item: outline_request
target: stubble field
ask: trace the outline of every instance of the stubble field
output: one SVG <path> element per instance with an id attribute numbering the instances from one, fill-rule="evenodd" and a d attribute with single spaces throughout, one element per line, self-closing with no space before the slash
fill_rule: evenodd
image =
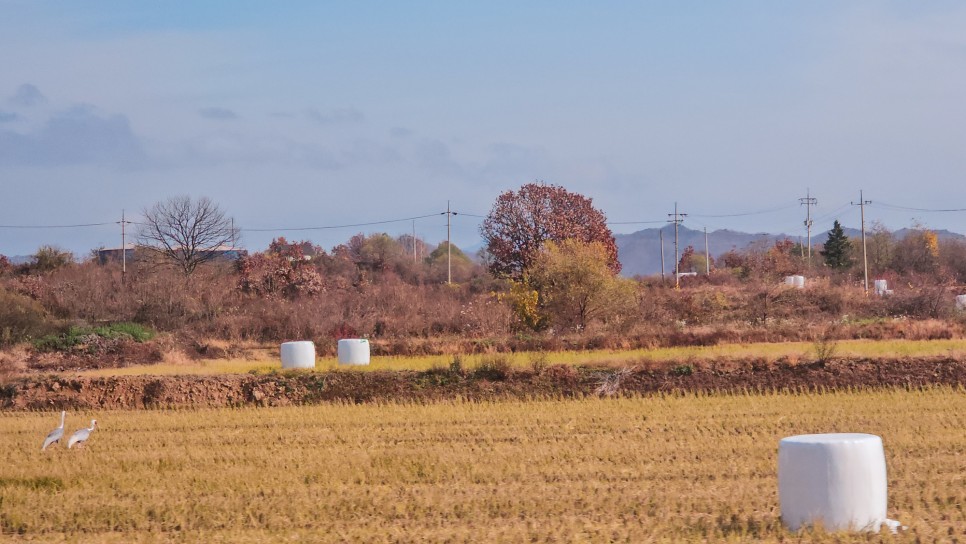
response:
<path id="1" fill-rule="evenodd" d="M 84 450 L 39 450 L 58 413 L 0 413 L 0 527 L 3 537 L 41 541 L 148 542 L 364 541 L 523 542 L 849 542 L 966 542 L 966 393 L 961 389 L 928 389 L 802 394 L 694 395 L 604 399 L 479 403 L 327 405 L 276 408 L 68 413 L 68 433 L 97 417 L 100 426 Z M 889 516 L 909 527 L 900 535 L 793 534 L 781 527 L 777 494 L 777 443 L 784 436 L 818 432 L 869 432 L 883 437 L 889 473 Z"/>

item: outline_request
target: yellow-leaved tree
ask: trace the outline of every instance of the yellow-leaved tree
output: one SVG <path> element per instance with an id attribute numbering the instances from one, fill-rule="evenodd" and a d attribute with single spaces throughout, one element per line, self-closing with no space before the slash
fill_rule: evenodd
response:
<path id="1" fill-rule="evenodd" d="M 582 330 L 594 323 L 610 327 L 620 326 L 637 308 L 636 284 L 631 280 L 620 277 L 610 265 L 610 256 L 606 246 L 598 242 L 585 242 L 574 239 L 566 239 L 559 241 L 548 241 L 536 256 L 527 276 L 527 282 L 539 295 L 539 311 L 550 323 L 562 330 Z"/>

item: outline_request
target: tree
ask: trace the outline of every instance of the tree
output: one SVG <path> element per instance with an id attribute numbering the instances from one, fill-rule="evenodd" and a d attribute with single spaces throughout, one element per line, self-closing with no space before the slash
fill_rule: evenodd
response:
<path id="1" fill-rule="evenodd" d="M 684 250 L 679 261 L 677 270 L 680 272 L 696 272 L 694 260 L 695 254 L 695 250 L 692 245 L 688 245 Z"/>
<path id="2" fill-rule="evenodd" d="M 879 221 L 874 221 L 870 230 L 870 234 L 867 238 L 867 250 L 869 267 L 873 274 L 882 274 L 890 265 L 892 261 L 896 242 L 894 235 Z"/>
<path id="3" fill-rule="evenodd" d="M 72 253 L 53 246 L 46 245 L 39 248 L 37 252 L 32 257 L 27 269 L 31 272 L 46 273 L 74 263 L 75 261 Z"/>
<path id="4" fill-rule="evenodd" d="M 462 250 L 455 245 L 447 246 L 448 242 L 442 241 L 429 255 L 424 261 L 429 265 L 431 278 L 435 281 L 445 281 L 448 276 L 448 269 L 451 268 L 453 280 L 457 283 L 465 282 L 473 275 L 474 263 Z"/>
<path id="5" fill-rule="evenodd" d="M 917 273 L 922 274 L 932 274 L 937 272 L 939 264 L 939 248 L 937 235 L 922 224 L 914 223 L 913 226 L 899 242 L 895 244 L 892 262 L 892 267 L 901 274 Z"/>
<path id="6" fill-rule="evenodd" d="M 238 237 L 238 229 L 233 226 L 233 221 L 214 203 L 205 196 L 194 202 L 189 196 L 178 196 L 159 203 L 144 211 L 144 221 L 139 228 L 138 239 L 140 246 L 149 250 L 180 269 L 186 276 L 190 276 L 199 265 L 214 260 L 220 256 L 219 250 L 229 245 L 233 246 Z"/>
<path id="7" fill-rule="evenodd" d="M 845 234 L 838 220 L 834 220 L 833 227 L 829 232 L 828 238 L 824 245 L 822 253 L 826 266 L 836 270 L 842 270 L 848 268 L 852 265 L 852 259 L 851 252 L 852 246 L 850 240 Z"/>
<path id="8" fill-rule="evenodd" d="M 542 313 L 559 326 L 582 331 L 593 320 L 608 322 L 618 321 L 633 311 L 636 306 L 636 299 L 633 281 L 618 277 L 610 267 L 607 249 L 601 242 L 586 243 L 573 239 L 567 239 L 560 242 L 548 241 L 535 258 L 526 280 L 539 293 L 539 307 Z"/>
<path id="9" fill-rule="evenodd" d="M 284 238 L 274 239 L 266 252 L 244 257 L 238 261 L 239 286 L 244 291 L 268 298 L 279 298 L 283 297 L 293 299 L 303 296 L 315 295 L 325 290 L 325 283 L 311 261 L 305 258 L 305 248 L 318 249 L 308 242 L 290 243 Z"/>
<path id="10" fill-rule="evenodd" d="M 604 214 L 592 206 L 592 200 L 579 194 L 570 192 L 559 186 L 540 183 L 531 183 L 522 186 L 518 191 L 507 191 L 499 196 L 490 212 L 481 225 L 481 233 L 490 256 L 489 269 L 494 274 L 519 280 L 532 265 L 534 260 L 546 242 L 573 239 L 586 243 L 598 242 L 602 245 L 608 267 L 615 273 L 620 272 L 621 266 L 617 258 L 617 249 L 613 234 L 607 226 Z"/>

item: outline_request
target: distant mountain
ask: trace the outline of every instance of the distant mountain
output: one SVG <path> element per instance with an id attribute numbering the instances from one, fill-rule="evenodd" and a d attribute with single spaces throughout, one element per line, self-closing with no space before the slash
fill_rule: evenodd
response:
<path id="1" fill-rule="evenodd" d="M 664 238 L 665 272 L 673 275 L 674 261 L 674 225 L 667 225 L 659 229 L 655 228 L 642 230 L 629 234 L 618 234 L 614 236 L 618 247 L 618 256 L 623 268 L 622 274 L 628 277 L 661 274 L 661 232 Z M 717 257 L 733 249 L 738 250 L 746 249 L 753 244 L 771 245 L 775 242 L 787 238 L 796 242 L 800 240 L 799 236 L 795 235 L 761 233 L 753 234 L 724 229 L 708 232 L 708 248 L 712 257 Z M 689 245 L 694 247 L 696 253 L 703 254 L 705 249 L 705 232 L 678 226 L 678 244 L 680 254 Z M 940 240 L 948 239 L 966 241 L 966 236 L 946 230 L 934 230 Z M 828 231 L 812 233 L 813 247 L 820 247 L 828 237 Z M 861 230 L 843 227 L 845 234 L 850 237 L 861 238 Z M 901 229 L 893 233 L 899 240 L 910 233 L 912 229 Z"/>
<path id="2" fill-rule="evenodd" d="M 615 238 L 618 248 L 618 257 L 622 265 L 622 275 L 627 276 L 661 274 L 661 232 L 664 239 L 665 272 L 673 275 L 674 261 L 674 225 L 668 225 L 661 228 L 646 229 L 629 234 L 616 234 Z M 764 233 L 752 234 L 724 229 L 708 232 L 708 246 L 711 257 L 717 257 L 733 249 L 744 249 L 753 244 L 771 245 L 776 241 L 789 238 L 797 241 L 797 237 Z M 678 226 L 678 239 L 679 253 L 683 253 L 686 247 L 693 246 L 696 253 L 705 253 L 705 238 L 704 231 L 693 230 L 683 226 Z"/>
<path id="3" fill-rule="evenodd" d="M 29 263 L 33 260 L 33 256 L 16 255 L 18 256 L 9 256 L 7 257 L 9 261 L 12 265 L 20 265 Z"/>

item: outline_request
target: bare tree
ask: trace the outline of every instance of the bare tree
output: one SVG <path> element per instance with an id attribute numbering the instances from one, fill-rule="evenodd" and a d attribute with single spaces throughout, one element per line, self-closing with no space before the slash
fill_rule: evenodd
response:
<path id="1" fill-rule="evenodd" d="M 186 276 L 191 275 L 199 265 L 219 257 L 223 248 L 229 245 L 234 246 L 238 236 L 238 230 L 234 227 L 233 222 L 216 204 L 206 197 L 193 201 L 189 196 L 178 196 L 155 204 L 152 208 L 144 210 L 144 221 L 139 228 L 138 239 L 139 245 L 150 250 L 183 271 Z"/>

